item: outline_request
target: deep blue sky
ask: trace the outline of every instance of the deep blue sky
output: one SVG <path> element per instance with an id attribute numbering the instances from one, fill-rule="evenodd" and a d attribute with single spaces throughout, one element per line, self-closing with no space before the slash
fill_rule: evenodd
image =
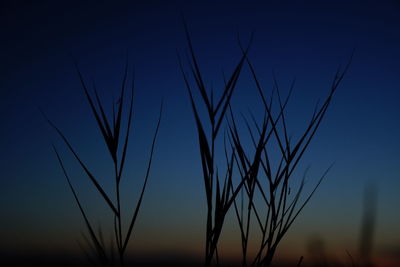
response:
<path id="1" fill-rule="evenodd" d="M 287 243 L 301 250 L 310 235 L 321 235 L 331 250 L 344 257 L 343 249 L 357 250 L 363 187 L 372 180 L 378 188 L 378 220 L 376 236 L 377 250 L 400 245 L 400 218 L 398 210 L 400 183 L 400 131 L 399 116 L 400 82 L 400 4 L 396 1 L 266 1 L 249 3 L 242 1 L 152 1 L 116 2 L 106 1 L 92 1 L 85 3 L 42 1 L 27 3 L 20 1 L 3 1 L 0 5 L 0 82 L 1 156 L 0 205 L 2 216 L 0 228 L 2 247 L 38 247 L 59 249 L 73 246 L 83 224 L 51 149 L 52 139 L 61 149 L 63 145 L 38 112 L 38 106 L 68 135 L 84 159 L 101 175 L 107 172 L 105 150 L 83 94 L 71 56 L 75 57 L 86 80 L 95 81 L 105 101 L 110 104 L 112 92 L 118 92 L 126 57 L 135 69 L 137 89 L 129 173 L 142 178 L 160 103 L 164 97 L 165 109 L 150 182 L 138 227 L 138 238 L 145 250 L 197 253 L 202 250 L 205 204 L 195 126 L 184 84 L 178 68 L 177 51 L 184 56 L 188 52 L 180 13 L 186 16 L 200 64 L 208 85 L 221 88 L 221 72 L 229 73 L 241 55 L 237 40 L 237 33 L 246 42 L 254 30 L 254 39 L 250 57 L 266 90 L 272 87 L 271 72 L 275 72 L 283 88 L 287 88 L 295 76 L 297 83 L 289 111 L 294 136 L 312 113 L 314 102 L 326 95 L 337 67 L 345 64 L 355 48 L 353 62 L 314 141 L 304 159 L 304 166 L 310 164 L 315 178 L 334 161 L 335 166 L 289 235 Z M 234 109 L 245 112 L 250 107 L 256 114 L 261 108 L 250 74 L 245 69 L 233 98 Z M 99 200 L 86 180 L 79 179 L 78 171 L 74 180 L 85 199 L 93 205 Z M 61 150 L 73 172 L 78 170 L 66 149 Z M 136 183 L 126 183 L 126 190 L 134 190 Z M 175 241 L 173 247 L 168 241 L 173 235 Z"/>

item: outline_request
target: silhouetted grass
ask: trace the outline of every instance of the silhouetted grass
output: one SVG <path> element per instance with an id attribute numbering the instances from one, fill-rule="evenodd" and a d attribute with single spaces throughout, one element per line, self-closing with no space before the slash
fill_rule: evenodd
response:
<path id="1" fill-rule="evenodd" d="M 206 89 L 194 51 L 188 30 L 185 23 L 186 35 L 190 53 L 190 68 L 207 114 L 203 120 L 198 111 L 187 76 L 180 60 L 180 65 L 185 84 L 188 91 L 197 129 L 207 204 L 206 248 L 205 259 L 205 266 L 209 267 L 214 256 L 218 267 L 219 263 L 217 245 L 227 212 L 233 204 L 240 231 L 242 250 L 242 266 L 270 266 L 278 245 L 302 210 L 309 201 L 332 166 L 325 171 L 303 202 L 300 201 L 304 189 L 306 173 L 292 196 L 290 183 L 294 172 L 321 123 L 336 91 L 349 67 L 351 58 L 343 71 L 338 69 L 335 75 L 327 96 L 321 106 L 316 105 L 314 112 L 307 126 L 296 142 L 289 135 L 285 112 L 294 85 L 294 81 L 286 98 L 282 99 L 279 86 L 275 76 L 273 81 L 277 99 L 272 95 L 268 100 L 260 83 L 255 70 L 247 55 L 248 48 L 242 50 L 242 57 L 225 85 L 221 98 L 216 101 L 217 105 L 214 105 L 214 91 Z M 239 132 L 236 120 L 230 104 L 231 97 L 244 64 L 246 62 L 264 107 L 264 120 L 259 124 L 251 113 L 253 128 L 245 117 L 245 126 L 248 130 L 254 147 L 254 155 L 249 155 L 248 148 L 243 146 Z M 215 170 L 215 145 L 218 132 L 227 110 L 229 115 L 228 126 L 228 137 L 231 153 L 229 154 L 225 142 L 226 174 L 225 179 L 222 185 L 218 174 Z M 255 216 L 261 241 L 253 259 L 248 258 L 251 222 Z M 276 167 L 271 160 L 271 150 L 276 150 L 280 155 L 280 161 Z M 233 185 L 234 170 L 235 165 L 242 180 L 238 186 Z M 275 116 L 272 108 L 275 99 L 278 106 L 278 112 Z M 240 208 L 236 199 L 239 192 L 244 192 L 241 199 Z M 205 130 L 204 123 L 208 123 L 211 130 L 207 137 Z M 262 204 L 254 202 L 256 194 L 261 196 Z M 244 197 L 247 204 L 247 208 L 244 207 Z"/>
<path id="2" fill-rule="evenodd" d="M 274 89 L 270 96 L 266 95 L 248 55 L 250 43 L 245 50 L 239 43 L 242 53 L 232 72 L 225 83 L 220 96 L 216 97 L 213 88 L 206 88 L 189 32 L 185 23 L 185 30 L 189 52 L 189 68 L 195 82 L 192 86 L 179 55 L 180 68 L 188 94 L 197 130 L 203 179 L 205 189 L 207 209 L 206 224 L 204 266 L 209 267 L 215 262 L 219 267 L 218 244 L 227 213 L 233 207 L 240 231 L 242 259 L 239 266 L 270 267 L 279 244 L 303 209 L 307 204 L 332 166 L 325 171 L 308 194 L 304 195 L 306 171 L 297 187 L 293 187 L 293 174 L 317 131 L 332 101 L 334 95 L 349 67 L 351 59 L 343 71 L 337 70 L 327 96 L 321 105 L 316 105 L 313 113 L 305 129 L 296 141 L 289 135 L 286 114 L 286 110 L 295 83 L 293 82 L 286 97 L 281 97 L 281 90 L 277 80 L 273 78 Z M 104 266 L 125 265 L 125 254 L 140 210 L 150 173 L 155 146 L 160 126 L 162 111 L 162 104 L 153 138 L 145 176 L 136 204 L 132 208 L 132 213 L 129 217 L 127 229 L 123 229 L 123 219 L 121 207 L 121 182 L 126 161 L 133 111 L 134 85 L 132 81 L 130 97 L 127 102 L 125 92 L 127 85 L 128 67 L 126 64 L 116 110 L 113 102 L 112 109 L 107 112 L 95 87 L 90 93 L 79 70 L 78 75 L 89 106 L 104 141 L 114 169 L 115 200 L 108 195 L 93 173 L 83 161 L 67 137 L 52 121 L 46 118 L 51 127 L 55 130 L 106 204 L 112 212 L 115 242 L 107 246 L 104 241 L 101 228 L 95 229 L 85 210 L 78 195 L 62 158 L 55 145 L 53 147 L 58 162 L 83 218 L 89 235 L 84 235 L 85 247 L 89 247 L 88 258 L 93 262 Z M 231 104 L 231 100 L 241 73 L 246 65 L 249 69 L 263 107 L 264 117 L 260 123 L 251 112 L 249 118 L 243 116 L 244 125 L 239 125 Z M 216 152 L 225 155 L 224 174 L 222 178 L 216 165 Z M 249 247 L 252 240 L 250 233 L 258 232 L 259 242 L 254 255 L 249 255 Z M 218 140 L 224 120 L 227 124 L 222 151 L 216 151 Z M 245 147 L 240 128 L 247 128 L 253 147 Z M 271 151 L 277 151 L 279 158 L 278 163 L 272 160 Z M 193 90 L 197 90 L 202 100 L 196 101 Z M 199 114 L 199 105 L 205 109 L 206 115 Z M 297 261 L 297 266 L 301 266 L 303 261 L 303 256 Z M 234 176 L 239 177 L 239 183 L 234 183 Z M 126 127 L 121 126 L 127 116 Z M 117 260 L 114 254 L 115 248 L 118 255 Z M 256 202 L 257 197 L 262 200 Z"/>
<path id="3" fill-rule="evenodd" d="M 217 246 L 224 223 L 225 217 L 233 202 L 245 181 L 236 186 L 233 185 L 233 169 L 235 152 L 234 148 L 228 156 L 225 148 L 226 162 L 226 169 L 225 178 L 222 182 L 215 165 L 215 148 L 218 135 L 232 96 L 234 91 L 246 58 L 247 48 L 238 62 L 223 89 L 222 95 L 218 99 L 214 99 L 214 91 L 212 87 L 208 92 L 205 86 L 198 62 L 196 58 L 188 29 L 185 23 L 185 29 L 190 55 L 190 69 L 195 81 L 195 85 L 201 96 L 202 102 L 207 112 L 207 116 L 204 118 L 200 115 L 193 96 L 191 87 L 181 61 L 179 57 L 180 67 L 189 96 L 196 124 L 199 142 L 201 161 L 207 204 L 206 235 L 205 262 L 205 266 L 210 266 L 215 255 L 217 265 L 219 265 L 218 252 Z M 207 136 L 204 126 L 207 122 L 210 127 L 210 131 Z"/>
<path id="4" fill-rule="evenodd" d="M 279 86 L 275 76 L 273 81 L 277 99 L 276 101 L 273 94 L 267 99 L 253 66 L 247 56 L 246 52 L 242 49 L 264 107 L 265 116 L 261 123 L 257 123 L 253 115 L 251 115 L 254 131 L 245 117 L 245 124 L 248 130 L 255 150 L 254 155 L 250 156 L 248 152 L 249 148 L 243 147 L 234 116 L 231 110 L 229 127 L 231 144 L 237 152 L 235 158 L 242 180 L 246 182 L 243 188 L 246 197 L 247 209 L 244 210 L 242 203 L 240 211 L 235 199 L 234 204 L 236 216 L 239 226 L 242 243 L 242 266 L 270 266 L 278 245 L 302 210 L 309 201 L 332 166 L 325 171 L 302 203 L 299 202 L 304 188 L 306 172 L 295 193 L 290 198 L 291 190 L 290 181 L 294 179 L 292 175 L 309 145 L 325 115 L 330 103 L 350 64 L 350 60 L 343 71 L 337 70 L 328 95 L 320 107 L 316 106 L 308 126 L 295 143 L 289 135 L 287 123 L 285 117 L 285 110 L 294 86 L 293 81 L 286 99 L 282 99 Z M 250 240 L 251 219 L 255 217 L 261 241 L 254 258 L 248 260 L 248 244 Z M 271 151 L 278 151 L 281 159 L 276 167 L 271 159 Z M 278 110 L 275 118 L 272 108 L 274 100 L 277 102 Z M 261 196 L 261 204 L 254 201 L 256 193 Z"/>
<path id="5" fill-rule="evenodd" d="M 159 130 L 161 120 L 162 108 L 162 103 L 160 109 L 159 116 L 153 138 L 146 172 L 143 185 L 140 192 L 137 203 L 133 207 L 133 211 L 130 217 L 128 227 L 125 231 L 122 226 L 123 216 L 122 216 L 120 191 L 121 187 L 121 182 L 126 161 L 133 111 L 134 89 L 134 81 L 132 81 L 131 90 L 131 94 L 126 111 L 124 111 L 125 101 L 125 92 L 127 85 L 128 64 L 126 64 L 118 102 L 116 111 L 113 102 L 111 113 L 111 121 L 109 118 L 97 92 L 96 87 L 93 88 L 94 97 L 89 91 L 79 70 L 78 73 L 84 93 L 100 132 L 108 149 L 108 153 L 111 157 L 114 170 L 114 178 L 116 194 L 116 199 L 113 201 L 105 191 L 89 168 L 82 160 L 68 139 L 58 127 L 50 120 L 46 117 L 47 121 L 55 130 L 64 142 L 87 176 L 106 203 L 113 215 L 115 244 L 118 254 L 118 261 L 120 266 L 124 266 L 124 257 L 143 199 L 150 173 L 155 145 Z M 96 232 L 85 211 L 78 196 L 65 167 L 61 155 L 53 144 L 53 148 L 64 175 L 85 222 L 89 234 L 89 238 L 84 238 L 91 250 L 95 252 L 95 258 L 102 266 L 112 266 L 115 264 L 113 252 L 114 243 L 111 245 L 108 253 L 101 229 Z M 125 130 L 122 126 L 123 122 L 124 112 L 128 112 Z"/>

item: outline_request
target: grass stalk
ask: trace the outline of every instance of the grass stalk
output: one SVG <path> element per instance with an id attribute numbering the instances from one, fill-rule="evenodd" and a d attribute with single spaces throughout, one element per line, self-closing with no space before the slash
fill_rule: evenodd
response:
<path id="1" fill-rule="evenodd" d="M 111 247 L 116 247 L 118 252 L 118 265 L 123 267 L 127 247 L 132 235 L 133 229 L 141 207 L 144 195 L 150 174 L 155 147 L 161 120 L 163 103 L 161 103 L 160 111 L 153 138 L 145 176 L 144 180 L 137 203 L 133 207 L 133 214 L 130 216 L 128 229 L 125 232 L 123 228 L 123 219 L 121 205 L 121 183 L 125 166 L 131 127 L 133 112 L 134 90 L 134 81 L 132 81 L 130 99 L 125 102 L 125 92 L 127 85 L 128 63 L 125 67 L 118 103 L 112 105 L 112 116 L 111 121 L 108 117 L 98 93 L 95 85 L 93 85 L 94 97 L 89 91 L 81 73 L 77 67 L 79 78 L 85 95 L 90 108 L 107 148 L 112 161 L 114 171 L 114 175 L 113 179 L 115 184 L 116 199 L 113 201 L 100 184 L 95 176 L 89 169 L 78 154 L 68 139 L 56 125 L 43 114 L 51 127 L 55 130 L 84 171 L 101 196 L 107 204 L 111 211 L 114 224 L 114 234 L 115 246 L 113 242 Z M 92 246 L 96 252 L 97 257 L 102 266 L 112 266 L 114 261 L 113 250 L 107 256 L 102 230 L 96 234 L 91 223 L 71 182 L 61 157 L 55 146 L 53 146 L 54 151 L 70 189 L 78 206 L 87 228 Z M 123 120 L 127 115 L 126 127 L 122 128 Z M 117 105 L 117 112 L 115 112 L 114 105 Z M 125 108 L 128 112 L 123 112 Z"/>
<path id="2" fill-rule="evenodd" d="M 277 94 L 278 109 L 275 118 L 272 111 L 273 95 L 268 101 L 252 64 L 242 48 L 244 55 L 261 100 L 264 106 L 265 116 L 261 123 L 257 123 L 253 115 L 251 116 L 256 132 L 252 128 L 248 120 L 244 118 L 245 123 L 250 135 L 255 151 L 252 158 L 242 144 L 232 111 L 230 117 L 231 123 L 229 124 L 231 145 L 237 152 L 236 164 L 240 175 L 246 182 L 242 189 L 246 198 L 247 205 L 246 216 L 243 216 L 243 211 L 239 211 L 238 204 L 234 200 L 235 214 L 238 222 L 242 244 L 242 266 L 270 266 L 278 245 L 302 210 L 311 198 L 332 166 L 325 171 L 301 204 L 300 200 L 305 184 L 305 174 L 295 194 L 290 196 L 292 190 L 290 185 L 293 178 L 293 173 L 309 145 L 321 123 L 335 93 L 350 65 L 351 58 L 343 71 L 337 71 L 328 94 L 322 105 L 316 107 L 309 124 L 296 142 L 289 137 L 285 109 L 294 86 L 294 81 L 285 100 L 282 99 L 279 86 L 274 74 L 273 76 L 274 90 Z M 261 242 L 254 258 L 249 261 L 248 256 L 248 243 L 250 239 L 250 230 L 252 217 L 256 218 L 261 238 Z M 279 164 L 274 167 L 269 152 L 273 150 L 278 151 L 280 156 Z M 260 195 L 263 201 L 256 204 L 254 200 L 256 194 Z M 261 214 L 264 214 L 265 221 L 261 222 Z"/>
<path id="3" fill-rule="evenodd" d="M 233 169 L 234 159 L 236 151 L 232 149 L 230 156 L 226 155 L 227 160 L 225 178 L 223 182 L 216 170 L 215 161 L 216 153 L 215 149 L 218 135 L 223 121 L 242 69 L 245 62 L 246 55 L 249 45 L 226 82 L 220 97 L 215 100 L 214 93 L 214 89 L 207 90 L 205 86 L 198 62 L 195 55 L 194 50 L 188 29 L 185 23 L 185 29 L 190 56 L 190 70 L 195 82 L 195 86 L 200 94 L 202 102 L 200 103 L 205 107 L 207 114 L 204 118 L 199 114 L 193 91 L 186 74 L 180 57 L 178 56 L 180 67 L 183 78 L 189 97 L 195 120 L 198 136 L 200 154 L 207 204 L 206 232 L 205 241 L 205 267 L 211 266 L 215 257 L 217 267 L 219 264 L 219 258 L 217 255 L 218 243 L 225 219 L 227 213 L 244 183 L 243 181 L 235 187 L 233 185 Z M 206 134 L 205 129 L 205 124 L 209 125 L 210 131 Z"/>

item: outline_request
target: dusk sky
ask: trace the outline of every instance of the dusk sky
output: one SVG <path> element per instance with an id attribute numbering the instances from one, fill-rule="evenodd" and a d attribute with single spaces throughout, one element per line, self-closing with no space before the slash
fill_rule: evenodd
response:
<path id="1" fill-rule="evenodd" d="M 136 86 L 133 125 L 123 190 L 125 202 L 135 203 L 145 174 L 147 161 L 162 99 L 165 105 L 148 186 L 130 247 L 133 254 L 163 255 L 168 254 L 199 257 L 203 256 L 206 205 L 196 127 L 189 99 L 179 67 L 177 52 L 181 55 L 189 73 L 186 57 L 188 50 L 182 18 L 184 13 L 191 35 L 195 51 L 207 85 L 220 94 L 223 87 L 222 73 L 230 74 L 242 55 L 237 36 L 246 44 L 253 31 L 254 35 L 249 57 L 267 94 L 271 92 L 274 71 L 285 95 L 294 77 L 297 81 L 287 110 L 289 130 L 296 138 L 306 126 L 316 102 L 327 96 L 331 82 L 338 67 L 345 67 L 354 50 L 353 60 L 314 139 L 300 163 L 298 176 L 310 165 L 306 188 L 308 192 L 330 165 L 335 164 L 278 249 L 278 257 L 295 259 L 307 254 L 307 245 L 310 239 L 318 237 L 324 242 L 327 253 L 339 261 L 349 260 L 346 250 L 354 255 L 358 253 L 365 186 L 372 184 L 377 190 L 376 222 L 373 253 L 375 257 L 400 264 L 400 104 L 400 2 L 386 1 L 84 1 L 2 1 L 0 5 L 0 115 L 1 127 L 0 150 L 0 250 L 7 253 L 33 251 L 38 253 L 80 251 L 76 242 L 86 228 L 52 149 L 52 142 L 59 148 L 73 181 L 95 224 L 110 215 L 104 202 L 84 175 L 63 142 L 39 112 L 39 107 L 63 131 L 105 188 L 113 186 L 107 175 L 112 168 L 105 146 L 84 95 L 75 66 L 74 59 L 88 84 L 95 83 L 106 107 L 111 107 L 113 96 L 119 93 L 125 64 L 128 58 L 130 74 L 134 68 Z M 241 75 L 231 103 L 236 112 L 262 114 L 262 104 L 247 65 Z M 234 217 L 229 216 L 221 239 L 222 253 L 228 258 L 240 252 L 239 235 Z"/>

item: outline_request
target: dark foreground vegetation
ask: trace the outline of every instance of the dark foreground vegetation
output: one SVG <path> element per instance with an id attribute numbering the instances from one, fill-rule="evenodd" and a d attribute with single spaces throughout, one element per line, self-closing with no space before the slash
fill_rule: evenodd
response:
<path id="1" fill-rule="evenodd" d="M 115 195 L 110 195 L 102 186 L 91 168 L 85 164 L 74 146 L 56 123 L 46 117 L 47 121 L 57 134 L 82 169 L 109 209 L 113 228 L 105 230 L 113 234 L 111 245 L 103 240 L 103 230 L 95 227 L 77 193 L 64 160 L 65 155 L 60 154 L 58 148 L 53 144 L 54 152 L 72 195 L 85 223 L 87 232 L 83 237 L 83 250 L 92 265 L 107 266 L 217 266 L 268 267 L 273 265 L 273 260 L 279 245 L 298 216 L 309 201 L 328 172 L 330 167 L 316 179 L 312 188 L 306 193 L 305 186 L 307 170 L 301 174 L 296 172 L 303 156 L 316 133 L 349 66 L 350 62 L 343 68 L 338 68 L 326 92 L 326 97 L 310 109 L 311 118 L 299 118 L 306 123 L 304 131 L 293 135 L 289 129 L 287 118 L 287 108 L 295 83 L 284 93 L 275 75 L 272 80 L 273 88 L 268 90 L 260 81 L 258 74 L 248 55 L 252 39 L 245 48 L 238 40 L 240 51 L 236 65 L 228 76 L 223 78 L 223 89 L 206 88 L 206 82 L 201 70 L 201 61 L 197 59 L 189 32 L 186 27 L 189 61 L 179 60 L 183 83 L 186 87 L 194 117 L 203 175 L 193 174 L 193 180 L 202 176 L 206 197 L 205 207 L 207 208 L 204 259 L 199 261 L 171 257 L 142 259 L 135 257 L 132 262 L 127 254 L 127 248 L 132 239 L 135 224 L 139 216 L 152 166 L 152 161 L 161 120 L 162 108 L 155 123 L 151 146 L 149 150 L 145 177 L 140 178 L 143 184 L 139 191 L 136 203 L 130 203 L 131 211 L 128 215 L 123 213 L 120 193 L 124 177 L 133 110 L 134 88 L 134 79 L 128 89 L 128 63 L 126 66 L 117 100 L 108 105 L 103 103 L 95 86 L 91 89 L 78 69 L 78 73 L 86 100 L 106 146 L 114 172 L 111 176 L 114 186 Z M 241 240 L 241 260 L 236 264 L 228 264 L 226 259 L 220 259 L 218 252 L 220 239 L 228 212 L 235 214 Z M 240 116 L 231 101 L 244 68 L 248 70 L 253 86 L 263 110 L 262 114 L 254 114 L 250 111 L 249 115 Z M 10 258 L 9 266 L 87 266 L 79 260 L 64 256 L 39 258 L 18 255 Z M 255 247 L 256 253 L 250 257 L 249 247 Z M 290 265 L 307 265 L 301 260 Z M 244 142 L 246 138 L 251 140 L 249 144 Z M 107 106 L 113 107 L 107 110 Z"/>

